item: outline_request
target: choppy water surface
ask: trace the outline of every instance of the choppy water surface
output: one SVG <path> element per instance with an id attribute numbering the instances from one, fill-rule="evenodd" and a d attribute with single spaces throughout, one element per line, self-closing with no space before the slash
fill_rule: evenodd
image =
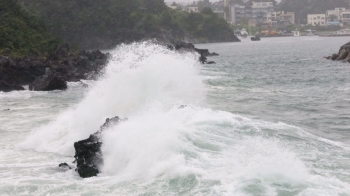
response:
<path id="1" fill-rule="evenodd" d="M 210 57 L 218 63 L 214 65 L 201 65 L 197 63 L 193 54 L 178 54 L 148 43 L 143 43 L 119 47 L 112 51 L 112 57 L 103 77 L 98 82 L 84 81 L 89 87 L 79 83 L 70 83 L 68 91 L 42 92 L 22 92 L 0 93 L 0 195 L 243 195 L 278 195 L 282 196 L 299 195 L 337 195 L 341 196 L 350 195 L 350 129 L 349 96 L 350 92 L 349 65 L 325 60 L 321 58 L 336 51 L 340 46 L 347 42 L 347 38 L 300 37 L 296 38 L 271 38 L 256 42 L 245 40 L 239 43 L 205 44 L 196 46 L 220 53 L 219 57 Z M 105 164 L 101 168 L 103 172 L 97 177 L 82 179 L 73 171 L 64 172 L 56 167 L 61 162 L 71 162 L 74 154 L 73 143 L 96 131 L 106 118 L 116 115 L 130 119 L 105 131 L 103 136 Z"/>

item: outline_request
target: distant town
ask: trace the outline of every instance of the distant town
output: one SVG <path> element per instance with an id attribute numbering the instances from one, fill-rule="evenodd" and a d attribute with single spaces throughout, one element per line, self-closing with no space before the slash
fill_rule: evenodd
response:
<path id="1" fill-rule="evenodd" d="M 334 9 L 325 11 L 324 13 L 320 12 L 307 13 L 307 17 L 297 20 L 294 12 L 285 11 L 276 9 L 276 2 L 251 1 L 250 3 L 246 3 L 243 1 L 239 1 L 221 0 L 217 2 L 211 2 L 208 0 L 201 0 L 199 1 L 194 1 L 191 3 L 168 3 L 168 6 L 173 9 L 181 9 L 187 12 L 201 12 L 204 8 L 208 7 L 212 9 L 212 11 L 232 25 L 242 27 L 243 24 L 247 27 L 259 27 L 259 29 L 255 29 L 255 33 L 260 33 L 268 30 L 270 34 L 273 32 L 292 32 L 294 28 L 311 27 L 320 27 L 319 29 L 326 31 L 330 29 L 333 30 L 338 30 L 350 25 L 350 9 L 346 9 L 345 7 L 334 7 Z"/>

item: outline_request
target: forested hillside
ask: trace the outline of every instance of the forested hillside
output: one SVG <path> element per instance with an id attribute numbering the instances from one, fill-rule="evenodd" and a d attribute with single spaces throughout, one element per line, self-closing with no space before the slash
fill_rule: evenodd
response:
<path id="1" fill-rule="evenodd" d="M 165 5 L 163 0 L 69 0 L 21 0 L 22 5 L 29 11 L 38 16 L 44 19 L 48 26 L 48 30 L 56 36 L 62 38 L 65 42 L 72 43 L 76 43 L 84 49 L 107 48 L 123 42 L 129 42 L 136 41 L 147 38 L 156 38 L 162 41 L 167 41 L 171 42 L 176 40 L 209 42 L 228 41 L 238 41 L 229 26 L 224 20 L 220 18 L 210 10 L 206 10 L 202 13 L 188 13 L 177 10 L 172 10 Z"/>
<path id="2" fill-rule="evenodd" d="M 331 10 L 338 7 L 342 7 L 349 8 L 349 0 L 282 0 L 278 5 L 278 10 L 290 11 L 295 12 L 296 22 L 299 23 L 306 23 L 307 14 L 324 13 L 326 13 L 326 10 Z"/>
<path id="3" fill-rule="evenodd" d="M 34 55 L 39 55 L 53 51 L 58 46 L 59 40 L 55 38 L 46 32 L 46 28 L 44 22 L 37 17 L 32 16 L 24 10 L 18 5 L 16 0 L 1 0 L 0 3 L 0 54 L 10 55 L 11 56 Z"/>

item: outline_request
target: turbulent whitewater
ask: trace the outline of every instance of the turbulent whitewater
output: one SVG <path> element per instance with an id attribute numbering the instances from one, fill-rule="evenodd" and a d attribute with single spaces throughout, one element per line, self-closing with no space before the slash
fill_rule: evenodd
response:
<path id="1" fill-rule="evenodd" d="M 22 92 L 0 93 L 0 183 L 0 195 L 238 195 L 306 195 L 350 195 L 349 146 L 343 141 L 315 133 L 317 127 L 313 129 L 289 117 L 283 118 L 292 109 L 280 110 L 282 120 L 266 111 L 266 117 L 258 114 L 267 109 L 264 102 L 257 107 L 238 109 L 238 105 L 255 106 L 252 104 L 228 99 L 227 95 L 240 97 L 243 91 L 248 95 L 254 91 L 262 91 L 255 94 L 263 95 L 267 89 L 250 88 L 248 83 L 235 84 L 233 75 L 239 76 L 240 72 L 233 64 L 244 64 L 244 55 L 239 59 L 221 50 L 222 57 L 217 57 L 218 65 L 202 65 L 197 62 L 198 54 L 186 53 L 179 53 L 151 43 L 144 42 L 127 45 L 122 45 L 111 51 L 109 62 L 98 81 L 84 81 L 76 83 L 70 83 L 67 91 L 43 92 Z M 104 162 L 101 174 L 94 178 L 82 179 L 73 170 L 63 171 L 57 167 L 59 163 L 73 161 L 74 150 L 73 143 L 86 138 L 100 127 L 106 118 L 117 116 L 129 119 L 105 130 L 102 135 Z M 230 47 L 250 47 L 244 41 L 242 46 L 236 44 Z M 232 76 L 228 69 L 236 69 Z M 222 44 L 222 48 L 230 48 Z M 256 72 L 257 79 L 261 76 Z M 271 113 L 278 111 L 271 109 Z M 236 112 L 231 109 L 237 108 Z"/>

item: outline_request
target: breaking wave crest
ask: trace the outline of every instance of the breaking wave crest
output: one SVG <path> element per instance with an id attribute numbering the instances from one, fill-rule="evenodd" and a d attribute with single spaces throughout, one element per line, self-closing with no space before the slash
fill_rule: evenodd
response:
<path id="1" fill-rule="evenodd" d="M 73 142 L 86 138 L 97 130 L 106 118 L 116 116 L 130 119 L 108 129 L 102 134 L 104 162 L 101 175 L 93 180 L 108 188 L 110 193 L 124 195 L 156 194 L 165 195 L 334 195 L 349 193 L 349 184 L 341 181 L 331 176 L 325 177 L 327 172 L 321 169 L 315 170 L 308 160 L 310 154 L 317 154 L 323 150 L 317 147 L 321 142 L 299 128 L 280 123 L 271 123 L 254 120 L 227 112 L 211 110 L 206 104 L 206 89 L 195 54 L 187 53 L 181 54 L 148 42 L 120 46 L 111 52 L 111 58 L 100 79 L 89 88 L 83 100 L 75 106 L 63 112 L 53 121 L 34 130 L 20 146 L 24 148 L 44 152 L 51 152 L 69 156 L 74 154 Z"/>

